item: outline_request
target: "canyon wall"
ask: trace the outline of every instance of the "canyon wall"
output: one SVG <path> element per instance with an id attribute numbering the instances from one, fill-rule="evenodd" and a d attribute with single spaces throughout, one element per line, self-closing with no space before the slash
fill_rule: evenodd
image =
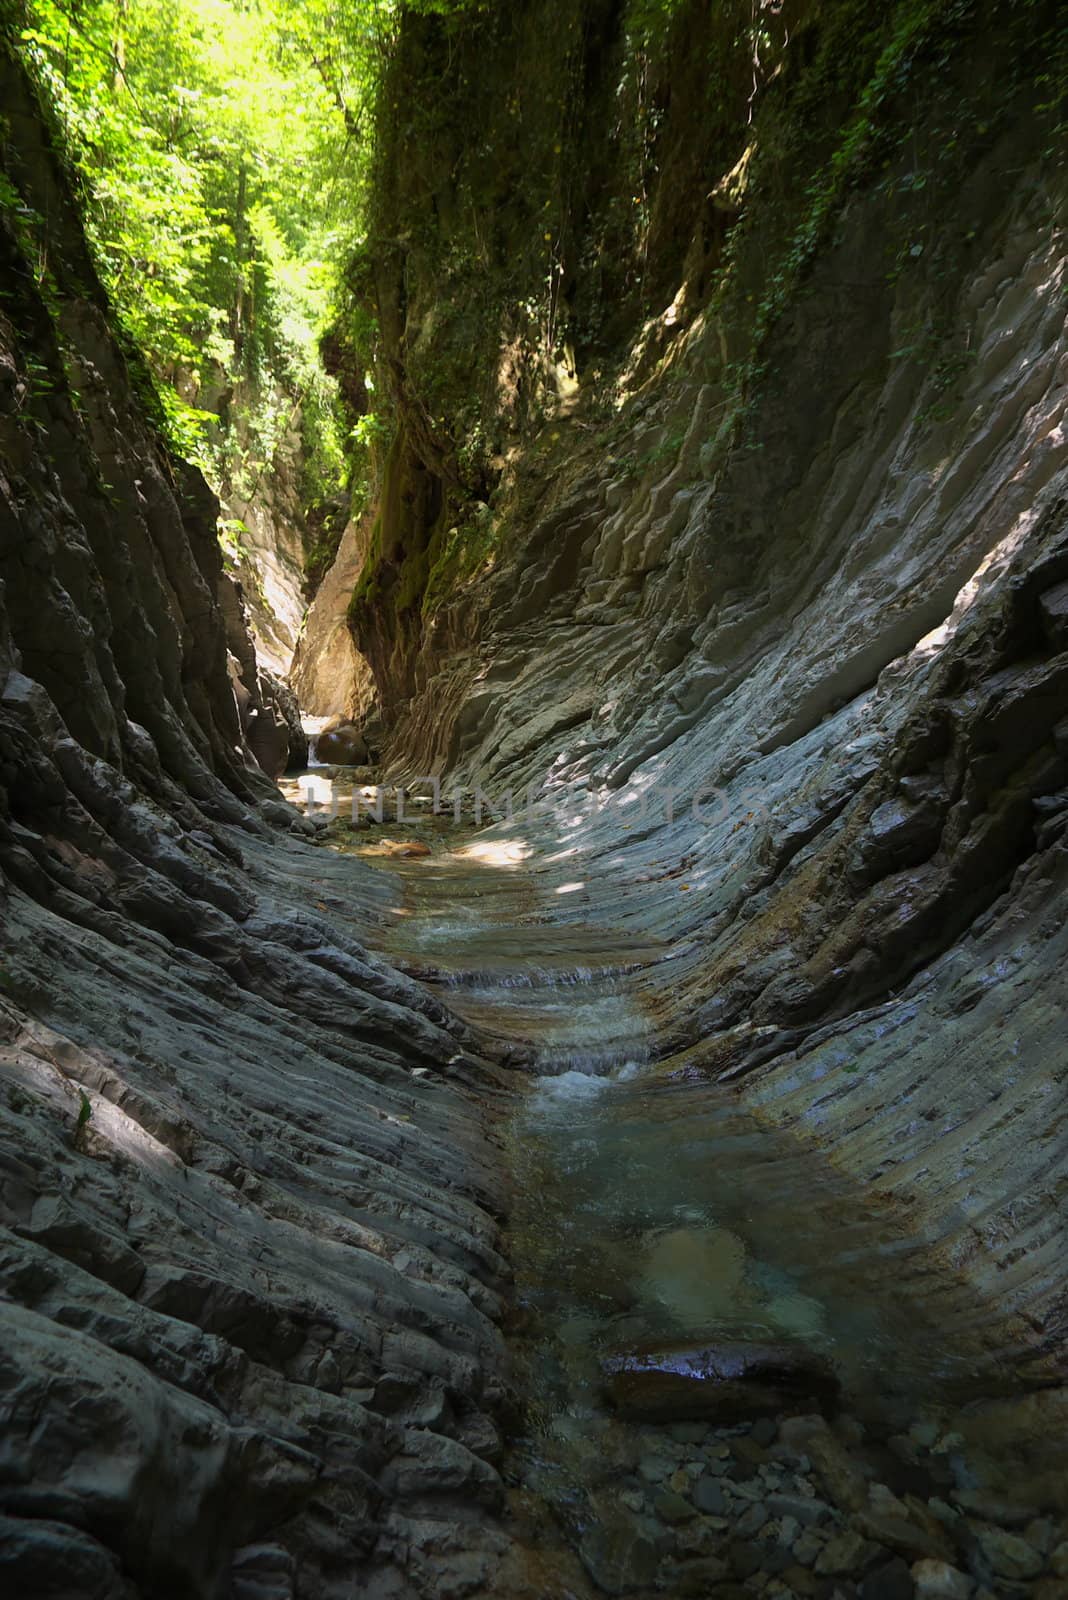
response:
<path id="1" fill-rule="evenodd" d="M 409 126 L 387 131 L 380 184 L 387 221 L 371 271 L 398 419 L 375 529 L 349 612 L 392 729 L 391 770 L 551 801 L 582 908 L 559 913 L 658 936 L 676 951 L 657 1006 L 665 1073 L 712 1076 L 823 1147 L 972 1283 L 994 1347 L 1010 1350 L 1044 1396 L 1019 1424 L 1055 1449 L 1065 1403 L 1063 928 L 1068 812 L 1068 681 L 1064 290 L 1063 47 L 1043 6 L 890 7 L 878 25 L 851 5 L 776 6 L 758 43 L 684 6 L 659 49 L 683 63 L 678 81 L 659 84 L 652 45 L 642 91 L 657 104 L 652 163 L 631 165 L 607 102 L 630 94 L 629 42 L 612 7 L 574 7 L 574 31 L 548 0 L 460 36 L 418 19 L 400 52 L 410 78 L 435 74 L 435 137 L 407 162 Z M 554 151 L 575 161 L 544 234 L 572 331 L 537 348 L 504 306 L 524 265 L 509 241 L 534 225 Z M 704 121 L 698 149 L 685 145 L 697 95 L 689 65 L 759 48 L 761 67 L 726 76 L 730 115 Z M 624 174 L 643 210 L 644 277 L 611 228 Z M 562 90 L 531 105 L 539 43 L 557 30 Z M 514 138 L 463 144 L 490 85 Z M 451 375 L 461 348 L 485 353 L 462 393 Z M 621 279 L 598 277 L 607 239 Z M 464 59 L 479 41 L 484 72 Z M 581 309 L 601 294 L 602 321 Z"/>
<path id="2" fill-rule="evenodd" d="M 374 679 L 392 773 L 523 789 L 551 804 L 532 826 L 572 879 L 554 918 L 603 925 L 670 954 L 644 976 L 660 1073 L 711 1080 L 825 1151 L 971 1289 L 978 1332 L 1026 1396 L 973 1409 L 975 1434 L 996 1427 L 1007 1494 L 1019 1448 L 1050 1460 L 1048 1500 L 1058 1497 L 1065 1402 L 1063 916 L 1068 810 L 1068 536 L 1064 513 L 1063 184 L 1052 7 L 897 4 L 873 24 L 860 4 L 666 8 L 638 50 L 616 4 L 531 0 L 467 19 L 409 18 L 393 66 L 409 88 L 381 142 L 376 227 L 354 273 L 379 310 L 377 362 L 395 413 L 377 508 L 347 534 L 308 642 L 306 694 L 362 714 Z M 116 343 L 65 175 L 14 59 L 3 53 L 0 333 L 0 1121 L 0 1570 L 16 1593 L 264 1597 L 492 1593 L 504 1535 L 499 1430 L 509 1392 L 499 1320 L 508 1278 L 498 1230 L 506 1202 L 495 1123 L 512 1059 L 369 951 L 404 909 L 389 877 L 325 849 L 255 765 L 227 654 L 251 698 L 248 632 L 221 565 L 212 496 L 160 443 L 137 358 Z"/>
<path id="3" fill-rule="evenodd" d="M 490 1524 L 501 1493 L 494 1422 L 503 1392 L 497 1294 L 506 1272 L 495 1245 L 501 1196 L 487 1120 L 500 1074 L 438 1003 L 365 952 L 366 931 L 392 916 L 394 894 L 368 869 L 305 842 L 316 830 L 287 806 L 249 755 L 227 665 L 227 644 L 249 648 L 216 544 L 216 504 L 199 475 L 169 454 L 149 419 L 153 398 L 134 354 L 121 350 L 82 235 L 74 195 L 28 84 L 6 43 L 0 51 L 2 122 L 0 388 L 0 1579 L 5 1593 L 34 1596 L 275 1598 L 315 1593 L 418 1594 L 477 1579 L 502 1541 Z"/>

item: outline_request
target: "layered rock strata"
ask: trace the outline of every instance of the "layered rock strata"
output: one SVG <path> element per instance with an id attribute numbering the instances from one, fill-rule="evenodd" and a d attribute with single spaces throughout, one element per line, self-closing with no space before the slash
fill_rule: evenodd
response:
<path id="1" fill-rule="evenodd" d="M 229 673 L 214 502 L 199 477 L 168 453 L 145 416 L 136 368 L 117 346 L 70 192 L 31 92 L 7 49 L 2 55 L 5 203 L 0 223 L 4 299 L 0 308 L 0 1158 L 0 1580 L 7 1594 L 100 1597 L 344 1595 L 442 1592 L 451 1565 L 475 1577 L 493 1553 L 503 1361 L 496 1321 L 505 1268 L 495 1242 L 501 1198 L 487 1121 L 499 1074 L 445 1009 L 365 951 L 365 933 L 393 909 L 381 882 L 306 842 L 316 831 L 283 803 L 246 746 Z"/>

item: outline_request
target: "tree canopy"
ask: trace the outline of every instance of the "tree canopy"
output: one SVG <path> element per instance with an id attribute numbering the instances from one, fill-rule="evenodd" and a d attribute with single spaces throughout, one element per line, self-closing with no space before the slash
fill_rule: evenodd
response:
<path id="1" fill-rule="evenodd" d="M 359 233 L 367 168 L 367 132 L 378 60 L 392 11 L 369 0 L 350 0 L 340 13 L 322 0 L 24 0 L 22 42 L 87 184 L 86 222 L 100 270 L 126 328 L 150 361 L 185 446 L 196 448 L 199 407 L 229 383 L 260 379 L 266 367 L 299 390 L 320 381 L 317 341 L 331 314 L 336 276 Z"/>

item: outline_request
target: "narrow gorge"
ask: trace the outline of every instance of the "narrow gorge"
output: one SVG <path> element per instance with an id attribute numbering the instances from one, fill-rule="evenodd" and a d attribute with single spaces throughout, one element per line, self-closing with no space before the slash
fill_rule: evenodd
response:
<path id="1" fill-rule="evenodd" d="M 1047 0 L 508 0 L 7 0 L 0 25 L 0 1583 L 11 1600 L 676 1600 L 1068 1600 L 1068 386 L 1064 16 Z M 254 42 L 275 77 L 252 108 L 237 69 Z"/>

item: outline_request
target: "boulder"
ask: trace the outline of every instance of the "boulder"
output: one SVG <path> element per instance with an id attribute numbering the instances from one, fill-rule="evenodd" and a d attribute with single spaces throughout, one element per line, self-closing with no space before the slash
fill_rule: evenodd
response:
<path id="1" fill-rule="evenodd" d="M 724 1424 L 813 1407 L 833 1409 L 840 1385 L 830 1363 L 799 1345 L 726 1342 L 706 1345 L 651 1346 L 605 1358 L 601 1366 L 609 1399 L 624 1416 L 648 1421 L 671 1422 L 701 1418 Z"/>
<path id="2" fill-rule="evenodd" d="M 269 777 L 277 778 L 285 771 L 288 763 L 289 743 L 288 729 L 284 717 L 270 705 L 249 710 L 246 732 L 247 743 L 258 765 Z"/>
<path id="3" fill-rule="evenodd" d="M 274 721 L 284 723 L 287 740 L 285 770 L 298 770 L 304 768 L 308 763 L 309 741 L 303 727 L 298 700 L 288 680 L 261 667 L 259 674 L 260 692 L 264 705 L 270 709 Z"/>
<path id="4" fill-rule="evenodd" d="M 348 722 L 322 730 L 315 743 L 316 758 L 319 762 L 348 766 L 365 766 L 371 761 L 370 753 L 365 739 L 360 729 Z"/>

